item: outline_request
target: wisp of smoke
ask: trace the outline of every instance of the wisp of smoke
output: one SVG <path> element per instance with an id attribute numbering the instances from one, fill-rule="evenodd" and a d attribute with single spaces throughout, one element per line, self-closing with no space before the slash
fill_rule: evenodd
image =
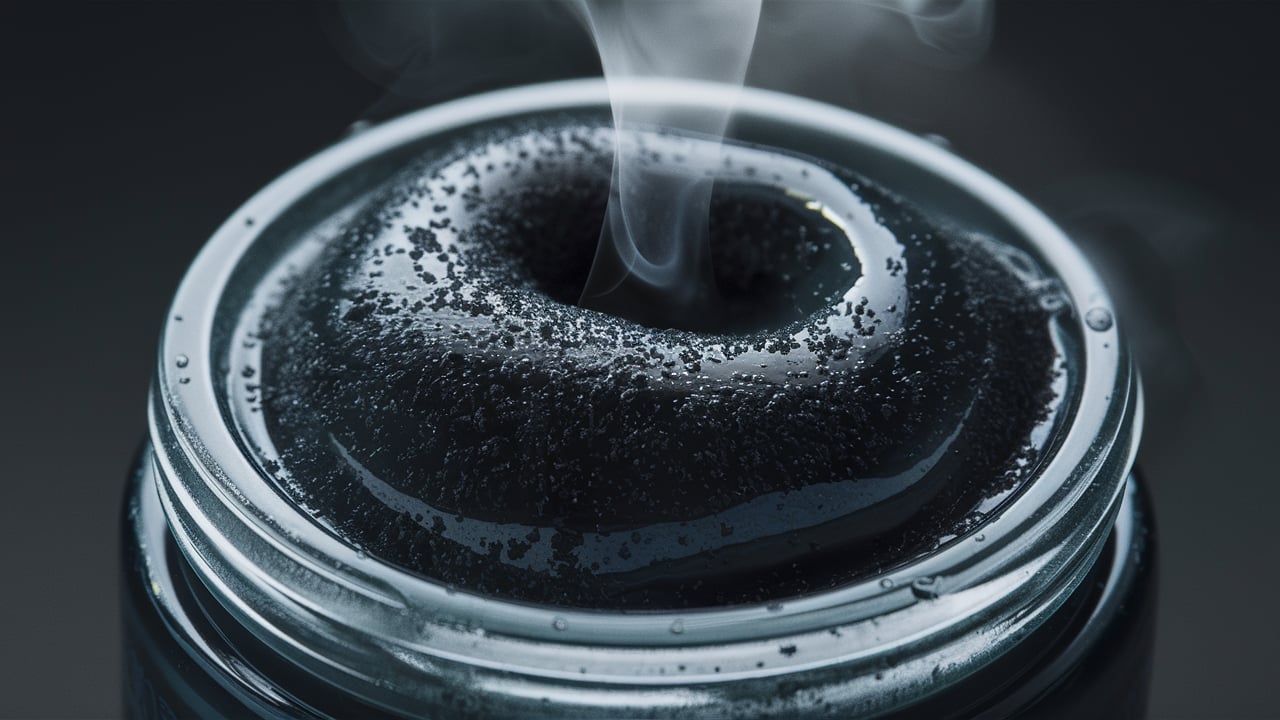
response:
<path id="1" fill-rule="evenodd" d="M 628 316 L 659 317 L 696 310 L 714 290 L 710 264 L 708 217 L 715 177 L 701 165 L 678 167 L 651 161 L 643 144 L 630 139 L 655 129 L 695 134 L 718 148 L 734 111 L 731 104 L 693 115 L 648 103 L 631 102 L 619 88 L 625 81 L 641 77 L 706 80 L 741 87 L 756 66 L 785 89 L 787 74 L 828 73 L 840 66 L 823 53 L 846 52 L 877 32 L 901 43 L 904 24 L 915 41 L 929 47 L 935 56 L 974 57 L 987 47 L 991 15 L 988 1 L 900 0 L 846 0 L 842 2 L 731 0 L 570 0 L 594 40 L 608 84 L 617 139 L 613 180 L 601 241 L 579 304 Z M 770 51 L 752 58 L 759 39 Z M 637 310 L 637 303 L 664 305 Z"/>
<path id="2" fill-rule="evenodd" d="M 575 75 L 594 65 L 589 48 L 571 33 L 576 22 L 588 31 L 609 86 L 617 141 L 612 187 L 599 248 L 579 303 L 616 314 L 656 318 L 697 308 L 716 292 L 710 264 L 708 217 L 714 182 L 715 155 L 732 118 L 732 104 L 698 113 L 628 100 L 617 85 L 633 78 L 697 79 L 739 87 L 745 84 L 850 102 L 858 83 L 892 57 L 931 65 L 964 63 L 981 55 L 990 40 L 991 0 L 566 0 L 539 2 L 362 0 L 336 3 L 335 42 L 351 64 L 387 87 L 387 94 L 365 114 L 374 120 L 410 107 L 506 85 Z M 692 135 L 703 141 L 702 164 L 676 165 L 646 161 L 645 143 L 632 140 L 657 129 Z"/>
<path id="3" fill-rule="evenodd" d="M 577 0 L 576 4 L 596 43 L 607 79 L 616 134 L 613 180 L 602 237 L 580 304 L 599 309 L 618 309 L 618 304 L 630 302 L 626 288 L 658 289 L 660 294 L 646 293 L 649 302 L 662 301 L 674 311 L 699 303 L 710 277 L 707 221 L 714 179 L 699 165 L 676 166 L 648 161 L 643 143 L 630 141 L 641 129 L 656 127 L 696 133 L 717 144 L 723 136 L 733 108 L 727 105 L 691 115 L 686 111 L 677 118 L 667 107 L 631 102 L 617 87 L 626 80 L 643 77 L 700 79 L 741 86 L 744 80 L 760 14 L 760 0 L 701 0 L 685 3 L 649 2 L 642 0 Z"/>

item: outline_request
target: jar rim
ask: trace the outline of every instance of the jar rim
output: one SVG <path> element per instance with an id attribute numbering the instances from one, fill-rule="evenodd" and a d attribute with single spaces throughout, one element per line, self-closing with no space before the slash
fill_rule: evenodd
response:
<path id="1" fill-rule="evenodd" d="M 648 687 L 806 671 L 836 663 L 876 666 L 889 658 L 968 657 L 964 637 L 1003 618 L 1006 634 L 1031 628 L 1065 600 L 1101 549 L 1120 504 L 1141 427 L 1140 387 L 1115 321 L 1100 330 L 1085 321 L 1089 310 L 1115 315 L 1101 282 L 1075 246 L 1045 215 L 997 179 L 933 143 L 859 114 L 786 94 L 700 82 L 641 79 L 608 86 L 601 80 L 574 80 L 500 90 L 419 110 L 339 141 L 282 175 L 233 213 L 201 251 L 179 287 L 162 332 L 149 416 L 162 503 L 179 546 L 216 597 L 250 628 L 282 652 L 323 671 L 359 675 L 362 661 L 391 647 L 409 676 L 438 661 L 562 680 L 594 680 Z M 876 147 L 973 197 L 1006 221 L 1041 254 L 1061 281 L 1082 340 L 1079 396 L 1060 439 L 1023 490 L 974 529 L 977 534 L 877 576 L 778 603 L 676 611 L 617 612 L 538 606 L 461 592 L 370 556 L 316 525 L 313 518 L 274 489 L 230 426 L 217 376 L 229 372 L 215 336 L 224 293 L 240 261 L 274 219 L 362 163 L 430 135 L 521 113 L 608 106 L 610 91 L 640 101 L 699 107 L 734 103 L 736 110 Z M 652 668 L 713 666 L 717 673 L 658 673 Z M 844 628 L 840 643 L 820 640 L 833 628 Z M 919 671 L 937 682 L 933 659 Z M 645 653 L 647 672 L 636 671 L 637 652 Z M 802 642 L 806 652 L 784 652 Z"/>

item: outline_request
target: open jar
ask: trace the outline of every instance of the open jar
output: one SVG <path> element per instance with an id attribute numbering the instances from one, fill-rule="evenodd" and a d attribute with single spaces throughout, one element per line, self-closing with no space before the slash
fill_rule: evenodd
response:
<path id="1" fill-rule="evenodd" d="M 559 315 L 545 275 L 525 264 L 517 277 L 480 272 L 471 251 L 496 224 L 475 209 L 496 203 L 528 213 L 511 188 L 550 187 L 551 148 L 574 146 L 574 166 L 603 168 L 608 197 L 607 91 L 602 81 L 573 81 L 498 91 L 425 109 L 362 131 L 317 154 L 261 191 L 222 226 L 189 269 L 165 323 L 150 408 L 151 434 L 129 489 L 125 542 L 128 709 L 136 716 L 649 718 L 964 717 L 1138 717 L 1145 705 L 1153 581 L 1149 516 L 1131 472 L 1141 423 L 1140 385 L 1104 289 L 1077 249 L 1045 216 L 1001 183 L 928 141 L 849 112 L 787 95 L 691 82 L 634 81 L 612 91 L 691 111 L 735 102 L 737 112 L 716 178 L 780 189 L 810 229 L 788 236 L 822 258 L 848 244 L 848 277 L 828 277 L 818 301 L 778 320 L 770 306 L 749 306 L 793 344 L 776 350 L 755 335 L 656 330 L 576 308 Z M 789 424 L 799 408 L 818 409 L 808 444 L 783 441 L 765 473 L 747 437 L 787 438 L 787 429 L 754 426 L 780 403 Z M 587 422 L 595 435 L 633 437 L 620 466 L 581 450 L 532 446 Z M 608 377 L 585 393 L 525 394 L 528 364 L 551 364 L 580 389 L 585 366 Z M 476 367 L 500 377 L 513 402 L 518 429 L 467 404 L 491 395 Z M 610 342 L 627 348 L 625 373 L 590 363 Z M 654 450 L 650 436 L 702 438 L 688 454 Z M 583 215 L 588 201 L 540 204 L 537 216 Z M 697 156 L 696 138 L 661 139 L 670 157 Z M 767 265 L 776 276 L 799 262 L 815 278 L 828 263 L 801 259 Z M 741 433 L 712 432 L 727 401 Z M 629 403 L 679 401 L 679 414 L 614 401 L 625 392 Z M 604 393 L 618 425 L 591 416 Z M 598 188 L 579 172 L 563 192 Z M 774 293 L 783 306 L 803 293 L 787 285 Z M 501 228 L 536 226 L 507 212 Z M 485 444 L 522 433 L 515 449 Z M 440 278 L 453 299 L 430 293 Z M 536 325 L 544 309 L 560 325 Z M 529 280 L 514 298 L 503 287 Z"/>

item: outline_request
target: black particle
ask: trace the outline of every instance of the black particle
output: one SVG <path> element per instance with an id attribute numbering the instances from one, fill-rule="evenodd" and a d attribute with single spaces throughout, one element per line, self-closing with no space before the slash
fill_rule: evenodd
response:
<path id="1" fill-rule="evenodd" d="M 1017 486 L 1037 455 L 1029 436 L 1056 402 L 1051 387 L 1057 358 L 1048 315 L 1009 266 L 1010 251 L 923 216 L 910 204 L 849 170 L 828 168 L 872 204 L 903 250 L 874 271 L 904 280 L 906 298 L 845 297 L 863 269 L 837 230 L 785 196 L 727 184 L 712 199 L 707 311 L 656 326 L 577 306 L 601 236 L 613 159 L 609 124 L 566 119 L 540 124 L 504 125 L 428 153 L 388 187 L 297 279 L 263 326 L 261 408 L 296 501 L 322 510 L 341 536 L 392 563 L 469 591 L 521 601 L 601 608 L 676 608 L 769 601 L 829 588 L 929 551 L 988 498 Z M 851 522 L 830 509 L 857 505 L 870 483 L 892 485 L 888 495 L 911 510 L 883 523 Z M 687 138 L 656 136 L 648 139 L 664 158 L 683 154 Z M 374 495 L 370 477 L 395 491 Z"/>

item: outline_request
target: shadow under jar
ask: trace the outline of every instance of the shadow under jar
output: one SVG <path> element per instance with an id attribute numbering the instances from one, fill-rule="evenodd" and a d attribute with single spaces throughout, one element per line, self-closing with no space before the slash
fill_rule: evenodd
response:
<path id="1" fill-rule="evenodd" d="M 737 114 L 726 145 L 663 129 L 614 134 L 603 82 L 577 81 L 505 90 L 421 110 L 367 130 L 315 155 L 252 198 L 213 237 L 183 280 L 164 328 L 151 404 L 151 433 L 127 494 L 124 544 L 127 708 L 134 717 L 697 718 L 919 717 L 924 718 L 1139 717 L 1144 713 L 1154 599 L 1151 521 L 1132 468 L 1142 416 L 1138 381 L 1104 289 L 1075 247 L 1043 215 L 1005 186 L 935 145 L 861 116 L 790 96 L 697 83 L 635 82 L 621 88 L 632 100 L 696 111 L 737 99 Z M 600 256 L 615 150 L 638 147 L 654 175 L 713 180 L 698 312 L 605 313 L 576 305 Z M 617 286 L 638 305 L 651 289 Z"/>

